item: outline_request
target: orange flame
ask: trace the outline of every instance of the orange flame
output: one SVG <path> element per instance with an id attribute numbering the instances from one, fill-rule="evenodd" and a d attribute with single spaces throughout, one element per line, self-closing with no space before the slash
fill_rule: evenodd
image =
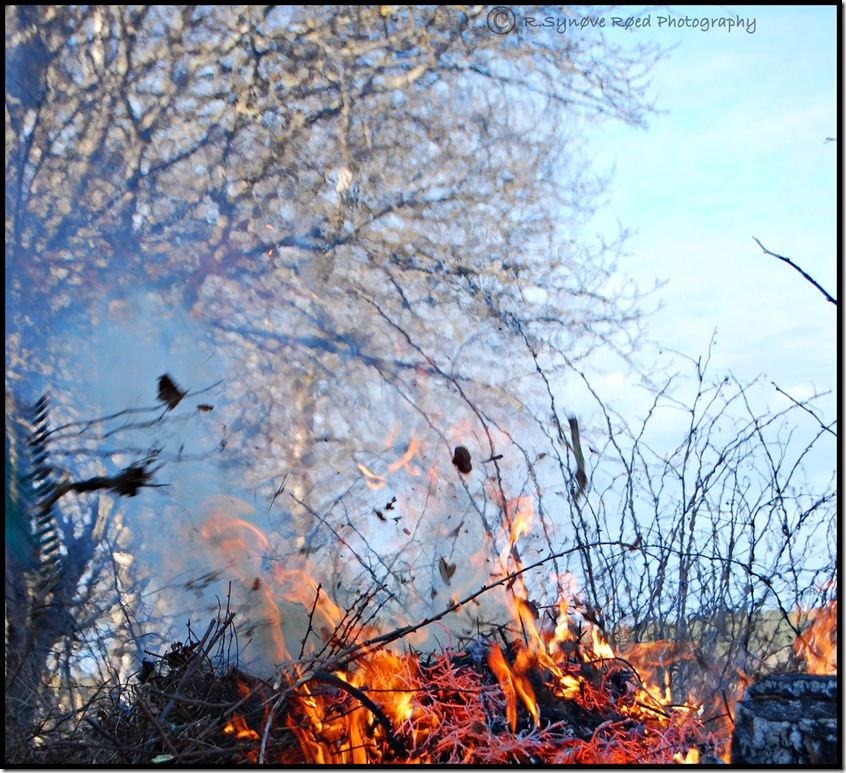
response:
<path id="1" fill-rule="evenodd" d="M 832 675 L 837 673 L 837 601 L 835 597 L 823 608 L 810 610 L 806 615 L 811 624 L 806 631 L 797 637 L 794 643 L 794 649 L 798 656 L 806 661 L 809 674 Z"/>
<path id="2" fill-rule="evenodd" d="M 689 764 L 699 761 L 699 752 L 688 742 L 701 731 L 692 708 L 672 706 L 666 672 L 664 690 L 646 683 L 652 675 L 633 673 L 639 664 L 619 660 L 603 633 L 601 623 L 579 596 L 575 578 L 565 573 L 552 578 L 560 593 L 555 607 L 540 607 L 530 600 L 523 577 L 509 582 L 507 596 L 522 639 L 507 656 L 496 643 L 486 647 L 487 671 L 455 665 L 447 654 L 425 664 L 413 653 L 396 654 L 380 648 L 355 661 L 355 670 L 303 674 L 304 661 L 289 665 L 293 675 L 287 709 L 278 715 L 297 740 L 297 747 L 287 746 L 275 762 L 341 765 L 365 764 L 384 761 L 435 762 L 446 758 L 455 763 L 529 761 L 536 752 L 547 763 L 633 762 L 654 759 Z M 340 608 L 320 592 L 307 558 L 297 567 L 274 562 L 263 569 L 253 566 L 256 554 L 269 551 L 269 542 L 259 529 L 241 518 L 212 518 L 203 528 L 203 534 L 242 575 L 253 596 L 265 594 L 269 606 L 281 597 L 309 609 L 309 626 L 330 638 L 345 618 Z M 507 498 L 500 487 L 499 499 L 504 517 L 500 570 L 523 567 L 516 545 L 530 533 L 534 509 L 530 496 Z M 553 698 L 577 703 L 579 710 L 604 718 L 583 738 L 576 738 L 566 728 L 555 745 L 540 739 L 552 727 L 568 724 L 555 719 L 547 701 Z M 824 615 L 808 614 L 812 622 L 801 646 L 819 648 L 820 640 L 832 636 Z M 404 469 L 411 475 L 419 474 L 412 464 L 420 443 L 413 438 L 402 455 L 386 466 L 386 477 Z M 260 738 L 236 713 L 225 731 L 255 741 Z M 368 486 L 375 491 L 387 485 L 387 479 L 358 464 Z M 517 733 L 529 715 L 535 728 Z M 500 733 L 503 706 L 509 733 Z M 349 634 L 359 639 L 365 626 Z M 836 607 L 819 612 L 836 616 Z M 490 681 L 493 673 L 500 690 Z M 400 758 L 397 749 L 409 752 Z"/>
<path id="3" fill-rule="evenodd" d="M 410 462 L 414 457 L 419 449 L 420 444 L 417 438 L 413 437 L 408 447 L 401 457 L 388 465 L 388 473 L 394 473 L 405 466 L 409 473 L 415 476 L 419 475 L 419 470 L 411 465 Z"/>
<path id="4" fill-rule="evenodd" d="M 528 673 L 533 666 L 534 662 L 527 650 L 520 650 L 515 658 L 514 669 L 514 686 L 523 703 L 531 715 L 536 728 L 540 726 L 540 715 L 534 690 L 528 677 Z"/>
<path id="5" fill-rule="evenodd" d="M 254 596 L 259 608 L 270 623 L 269 629 L 277 659 L 282 659 L 289 655 L 285 646 L 278 607 L 272 593 L 265 583 L 261 583 L 261 556 L 267 553 L 271 547 L 269 541 L 259 528 L 244 519 L 228 515 L 224 509 L 215 507 L 200 529 L 200 534 L 210 545 L 213 556 L 219 556 L 223 565 L 235 575 Z"/>
<path id="6" fill-rule="evenodd" d="M 416 437 L 412 437 L 411 441 L 402 456 L 387 465 L 387 474 L 393 474 L 404 468 L 412 475 L 416 477 L 420 475 L 420 470 L 410 463 L 418 452 L 420 447 L 420 442 Z M 377 474 L 373 472 L 364 465 L 357 462 L 356 465 L 359 470 L 365 477 L 365 483 L 371 490 L 376 491 L 384 487 L 387 483 L 386 477 Z M 391 445 L 391 441 L 393 437 L 394 432 L 393 429 L 386 440 L 386 446 Z"/>
<path id="7" fill-rule="evenodd" d="M 228 734 L 235 734 L 237 739 L 246 739 L 255 741 L 259 739 L 259 734 L 248 727 L 243 717 L 236 713 L 233 714 L 231 722 L 226 725 L 223 731 Z"/>
<path id="8" fill-rule="evenodd" d="M 534 512 L 531 499 L 526 496 L 519 496 L 514 499 L 509 501 L 506 508 L 508 517 L 511 522 L 510 541 L 512 546 L 516 543 L 518 539 L 529 533 Z"/>
<path id="9" fill-rule="evenodd" d="M 486 660 L 503 696 L 493 704 L 490 684 L 482 671 L 455 663 L 455 655 L 442 654 L 424 666 L 414 653 L 397 654 L 380 649 L 357 661 L 355 671 L 299 678 L 282 720 L 298 741 L 297 747 L 286 745 L 273 762 L 341 765 L 352 764 L 449 762 L 456 763 L 525 762 L 572 763 L 697 762 L 699 753 L 690 740 L 704 737 L 694 715 L 677 708 L 657 711 L 655 698 L 638 696 L 631 690 L 620 692 L 619 683 L 605 678 L 603 657 L 611 649 L 600 635 L 576 636 L 573 627 L 556 626 L 572 645 L 567 656 L 547 631 L 537 631 L 529 646 L 519 646 L 511 664 L 498 644 L 488 646 Z M 588 739 L 573 738 L 568 722 L 540 721 L 541 711 L 531 679 L 542 679 L 553 695 L 573 701 L 596 716 L 607 715 L 609 708 L 637 720 L 633 724 L 613 719 L 600 723 Z M 531 717 L 535 729 L 519 732 L 521 705 Z M 500 706 L 509 731 L 503 734 L 496 706 Z M 529 613 L 527 621 L 533 627 L 535 617 Z"/>
<path id="10" fill-rule="evenodd" d="M 689 748 L 685 757 L 682 757 L 681 753 L 678 752 L 673 755 L 674 762 L 681 764 L 699 764 L 700 760 L 700 755 L 698 749 L 694 748 Z"/>
<path id="11" fill-rule="evenodd" d="M 322 589 L 318 590 L 317 573 L 307 556 L 288 557 L 285 564 L 273 557 L 273 549 L 269 540 L 259 528 L 243 518 L 230 516 L 216 499 L 215 507 L 200 528 L 200 533 L 210 547 L 209 556 L 211 562 L 231 573 L 241 581 L 240 595 L 244 605 L 241 609 L 249 609 L 258 614 L 258 619 L 267 622 L 261 628 L 262 634 L 270 637 L 276 662 L 290 659 L 282 627 L 281 603 L 294 604 L 309 612 L 315 631 L 329 631 L 324 637 L 325 642 L 343 617 L 343 612 Z M 238 513 L 246 515 L 244 503 Z"/>
<path id="12" fill-rule="evenodd" d="M 381 476 L 377 475 L 369 470 L 367 467 L 360 463 L 356 463 L 358 468 L 366 478 L 365 482 L 370 489 L 374 491 L 380 490 L 382 488 L 387 484 L 386 480 Z"/>
<path id="13" fill-rule="evenodd" d="M 516 699 L 516 692 L 514 688 L 512 674 L 498 645 L 494 644 L 490 649 L 487 660 L 488 664 L 495 675 L 505 696 L 506 702 L 506 716 L 512 733 L 516 731 L 517 718 Z"/>

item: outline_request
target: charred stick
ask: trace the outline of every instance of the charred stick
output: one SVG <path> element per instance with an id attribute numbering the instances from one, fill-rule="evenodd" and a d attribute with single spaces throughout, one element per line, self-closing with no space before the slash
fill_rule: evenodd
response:
<path id="1" fill-rule="evenodd" d="M 831 427 L 832 425 L 823 424 L 822 420 L 802 402 L 797 401 L 790 395 L 779 387 L 775 382 L 771 381 L 771 383 L 777 391 L 786 397 L 798 407 L 802 409 L 813 417 L 824 431 L 827 431 L 835 437 L 837 436 L 835 431 Z"/>
<path id="2" fill-rule="evenodd" d="M 164 729 L 152 713 L 141 695 L 138 695 L 138 703 L 145 714 L 159 734 L 168 750 L 173 756 L 176 761 L 180 762 L 180 757 L 179 753 L 173 745 L 167 735 Z"/>
<path id="3" fill-rule="evenodd" d="M 634 702 L 643 709 L 663 716 L 669 718 L 670 716 L 667 711 L 661 708 L 656 705 L 649 705 L 639 700 Z"/>
<path id="4" fill-rule="evenodd" d="M 108 489 L 119 495 L 132 497 L 137 494 L 138 489 L 145 487 L 160 487 L 154 484 L 149 483 L 153 475 L 160 467 L 149 470 L 147 461 L 137 464 L 133 464 L 117 475 L 112 477 L 96 476 L 86 480 L 80 481 L 61 483 L 55 486 L 54 490 L 41 506 L 41 512 L 46 513 L 57 501 L 70 492 L 83 493 L 97 490 Z"/>
<path id="5" fill-rule="evenodd" d="M 50 742 L 43 747 L 45 749 L 55 748 L 59 747 L 75 749 L 104 749 L 109 751 L 122 753 L 134 751 L 136 747 L 127 746 L 122 743 L 115 745 L 109 745 L 104 743 L 88 742 L 82 742 L 57 740 Z M 138 750 L 139 753 L 144 750 Z"/>
<path id="6" fill-rule="evenodd" d="M 231 703 L 217 703 L 196 699 L 189 698 L 160 690 L 155 688 L 149 688 L 150 694 L 170 700 L 174 700 L 184 704 L 198 706 L 213 709 L 228 709 L 233 708 Z M 244 701 L 239 701 L 239 705 Z"/>
<path id="7" fill-rule="evenodd" d="M 726 695 L 725 690 L 721 690 L 721 696 L 723 700 L 724 704 L 726 708 L 726 715 L 729 719 L 733 727 L 735 723 L 734 718 L 731 712 L 731 706 L 728 700 Z"/>
<path id="8" fill-rule="evenodd" d="M 643 681 L 636 667 L 630 662 L 624 658 L 616 655 L 614 658 L 601 658 L 593 662 L 596 664 L 618 662 L 623 663 L 627 668 L 631 676 L 636 679 L 640 688 L 654 701 L 654 698 Z M 661 705 L 655 701 L 655 706 L 651 707 L 647 706 L 639 701 L 637 701 L 638 705 L 668 717 L 669 715 Z"/>
<path id="9" fill-rule="evenodd" d="M 96 721 L 88 716 L 84 716 L 83 719 L 101 735 L 113 743 L 116 749 L 121 747 L 121 742 L 106 730 Z"/>
<path id="10" fill-rule="evenodd" d="M 305 651 L 306 640 L 313 629 L 313 618 L 319 598 L 322 587 L 322 584 L 318 584 L 316 591 L 313 605 L 309 613 L 307 630 L 302 640 L 299 658 L 302 658 Z"/>
<path id="11" fill-rule="evenodd" d="M 584 551 L 596 548 L 616 546 L 630 550 L 633 545 L 617 540 L 601 540 L 592 543 L 580 544 L 572 548 L 554 553 L 482 587 L 465 598 L 451 604 L 438 613 L 419 622 L 375 637 L 364 642 L 356 644 L 339 653 L 323 666 L 330 670 L 336 670 L 364 656 L 374 649 L 402 638 L 443 618 L 497 586 L 513 583 L 516 578 L 547 563 L 580 551 Z M 769 578 L 753 569 L 751 565 L 735 559 L 722 559 L 725 564 L 740 566 L 748 575 L 765 584 L 773 596 L 785 620 L 798 637 L 802 631 L 790 621 L 788 612 Z M 696 551 L 671 550 L 672 553 L 682 556 L 712 558 Z M 636 548 L 645 555 L 656 558 L 655 554 L 648 552 L 652 545 L 640 545 Z"/>
<path id="12" fill-rule="evenodd" d="M 775 253 L 765 248 L 761 242 L 755 236 L 753 239 L 763 251 L 766 254 L 776 258 L 784 262 L 796 270 L 804 278 L 821 292 L 827 301 L 837 306 L 839 301 L 833 297 L 812 277 L 799 266 L 789 258 Z"/>
<path id="13" fill-rule="evenodd" d="M 325 671 L 317 671 L 310 675 L 307 681 L 314 681 L 336 687 L 354 697 L 373 713 L 377 720 L 385 730 L 389 744 L 394 752 L 399 756 L 405 755 L 405 750 L 396 736 L 391 722 L 378 705 L 361 690 L 357 688 L 333 674 Z"/>
<path id="14" fill-rule="evenodd" d="M 161 410 L 159 406 L 154 406 L 143 408 L 135 408 L 125 409 L 113 414 L 95 419 L 70 422 L 50 430 L 45 433 L 45 437 L 55 435 L 60 432 L 75 427 L 82 427 L 76 435 L 81 435 L 88 429 L 96 424 L 104 423 L 126 415 L 136 415 L 146 413 L 158 412 Z M 73 436 L 70 434 L 61 438 Z"/>

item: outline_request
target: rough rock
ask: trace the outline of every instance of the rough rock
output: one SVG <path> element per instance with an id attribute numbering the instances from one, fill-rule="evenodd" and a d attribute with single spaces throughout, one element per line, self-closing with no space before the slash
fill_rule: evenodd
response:
<path id="1" fill-rule="evenodd" d="M 736 705 L 734 730 L 731 751 L 731 764 L 778 765 L 830 765 L 842 768 L 842 754 L 839 734 L 838 687 L 837 677 L 799 674 L 766 677 L 748 688 L 743 700 Z"/>

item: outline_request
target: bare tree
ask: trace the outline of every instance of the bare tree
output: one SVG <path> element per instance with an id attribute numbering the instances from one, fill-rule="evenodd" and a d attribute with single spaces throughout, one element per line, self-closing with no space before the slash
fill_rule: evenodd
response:
<path id="1" fill-rule="evenodd" d="M 370 465 L 397 420 L 407 424 L 394 450 L 399 458 L 415 439 L 429 445 L 428 469 L 450 452 L 449 426 L 475 433 L 490 457 L 518 411 L 531 418 L 537 408 L 514 386 L 513 375 L 526 367 L 523 340 L 548 342 L 576 363 L 601 344 L 627 354 L 638 334 L 638 295 L 613 281 L 618 242 L 594 248 L 576 242 L 577 228 L 603 188 L 580 159 L 577 122 L 610 116 L 640 126 L 649 110 L 643 91 L 655 50 L 622 50 L 600 36 L 545 37 L 519 26 L 508 38 L 491 33 L 484 9 L 345 8 L 47 8 L 34 11 L 12 8 L 7 12 L 8 62 L 14 88 L 7 94 L 7 257 L 16 268 L 10 297 L 17 308 L 38 309 L 30 322 L 18 315 L 19 346 L 29 348 L 53 313 L 101 296 L 101 288 L 130 288 L 142 275 L 214 327 L 218 343 L 240 364 L 227 387 L 230 401 L 219 413 L 229 425 L 247 428 L 228 443 L 227 454 L 247 467 L 246 481 L 270 501 L 285 479 L 288 511 L 279 523 L 278 543 L 306 550 L 317 537 L 312 511 L 328 512 L 336 470 Z M 475 508 L 475 523 L 494 549 L 514 491 L 495 475 L 498 496 Z M 476 366 L 497 352 L 497 368 L 480 375 Z M 359 528 L 357 511 L 339 516 L 345 529 Z M 356 402 L 381 404 L 379 417 L 355 408 Z M 432 575 L 439 556 L 428 556 Z"/>

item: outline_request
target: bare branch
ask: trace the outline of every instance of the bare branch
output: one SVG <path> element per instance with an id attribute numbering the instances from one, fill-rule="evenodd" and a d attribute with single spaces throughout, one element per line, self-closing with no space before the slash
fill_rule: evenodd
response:
<path id="1" fill-rule="evenodd" d="M 819 290 L 830 303 L 837 305 L 837 300 L 830 295 L 822 286 L 801 268 L 789 258 L 773 252 L 763 246 L 759 239 L 753 237 L 754 241 L 760 246 L 764 253 L 777 258 L 788 264 L 801 274 L 804 278 Z"/>
<path id="2" fill-rule="evenodd" d="M 799 402 L 786 392 L 780 388 L 778 386 L 775 382 L 771 382 L 777 391 L 782 394 L 797 406 L 801 408 L 811 415 L 818 423 L 823 430 L 828 432 L 836 437 L 837 433 L 828 425 L 825 425 L 816 414 L 812 411 L 803 403 Z"/>

